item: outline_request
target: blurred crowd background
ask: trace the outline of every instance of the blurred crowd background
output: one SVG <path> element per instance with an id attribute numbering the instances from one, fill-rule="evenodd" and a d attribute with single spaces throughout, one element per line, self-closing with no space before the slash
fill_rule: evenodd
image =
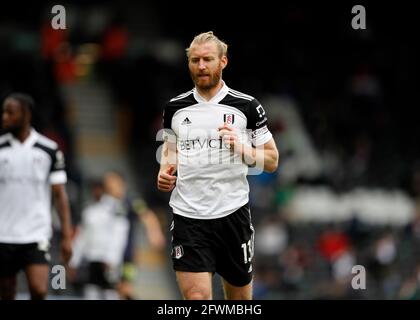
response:
<path id="1" fill-rule="evenodd" d="M 133 2 L 75 1 L 59 3 L 66 8 L 66 30 L 52 30 L 51 25 L 53 2 L 41 1 L 21 5 L 9 3 L 0 13 L 0 94 L 2 98 L 13 90 L 30 93 L 38 103 L 34 127 L 58 143 L 66 156 L 69 181 L 68 185 L 74 225 L 80 224 L 83 209 L 92 199 L 92 187 L 108 169 L 123 172 L 132 193 L 139 195 L 156 214 L 167 239 L 166 250 L 151 248 L 140 223 L 136 237 L 136 262 L 135 297 L 141 299 L 179 299 L 169 257 L 170 249 L 168 194 L 159 193 L 156 188 L 158 132 L 162 127 L 162 111 L 166 100 L 193 87 L 188 73 L 185 49 L 196 34 L 211 30 L 228 43 L 230 63 L 224 73 L 224 79 L 230 87 L 257 97 L 268 112 L 269 124 L 281 154 L 278 172 L 249 177 L 251 190 L 250 199 L 256 235 L 255 262 L 255 299 L 415 299 L 420 297 L 420 127 L 416 116 L 419 62 L 418 34 L 412 9 L 407 5 L 366 4 L 367 30 L 354 30 L 351 26 L 353 4 L 346 5 L 320 4 L 306 5 L 281 3 L 274 5 L 203 3 L 185 4 L 145 1 Z M 366 290 L 354 290 L 351 286 L 353 265 L 363 265 L 366 270 Z M 81 298 L 80 283 L 73 281 L 66 290 L 51 290 L 51 297 Z"/>

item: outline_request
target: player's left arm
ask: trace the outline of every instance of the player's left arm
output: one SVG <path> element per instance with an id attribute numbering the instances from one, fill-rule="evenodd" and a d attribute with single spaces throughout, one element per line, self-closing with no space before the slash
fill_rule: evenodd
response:
<path id="1" fill-rule="evenodd" d="M 250 146 L 242 145 L 241 150 L 242 148 L 242 156 L 245 162 L 251 166 L 255 166 L 261 168 L 265 171 L 270 173 L 275 172 L 278 166 L 279 154 L 275 142 L 272 137 L 269 141 L 261 146 L 254 147 Z"/>
<path id="2" fill-rule="evenodd" d="M 65 186 L 67 179 L 64 156 L 62 152 L 57 148 L 52 155 L 51 171 L 50 172 L 49 181 L 51 185 L 53 200 L 59 216 L 61 224 L 61 231 L 62 235 L 61 240 L 61 255 L 64 262 L 67 266 L 72 254 L 72 234 L 71 215 L 68 197 Z"/>
<path id="3" fill-rule="evenodd" d="M 243 144 L 243 134 L 240 140 L 235 129 L 225 124 L 219 128 L 219 133 L 223 138 L 226 144 L 228 144 L 233 151 L 241 156 L 244 162 L 250 166 L 259 168 L 271 173 L 275 171 L 278 166 L 279 154 L 274 140 L 271 133 L 268 128 L 268 120 L 265 111 L 258 100 L 254 99 L 248 103 L 247 120 L 247 129 L 249 130 L 251 143 L 253 145 Z"/>
<path id="4" fill-rule="evenodd" d="M 60 219 L 61 225 L 61 252 L 63 261 L 67 264 L 71 258 L 72 252 L 72 227 L 70 209 L 67 192 L 64 184 L 52 184 L 52 192 L 55 206 L 57 210 Z"/>
<path id="5" fill-rule="evenodd" d="M 219 132 L 227 145 L 228 143 L 235 152 L 241 155 L 244 162 L 252 167 L 256 167 L 261 168 L 265 171 L 270 173 L 275 172 L 278 166 L 279 154 L 274 139 L 272 138 L 267 142 L 262 145 L 256 147 L 250 146 L 243 144 L 239 141 L 237 133 L 230 127 L 224 123 L 224 126 L 219 128 Z"/>

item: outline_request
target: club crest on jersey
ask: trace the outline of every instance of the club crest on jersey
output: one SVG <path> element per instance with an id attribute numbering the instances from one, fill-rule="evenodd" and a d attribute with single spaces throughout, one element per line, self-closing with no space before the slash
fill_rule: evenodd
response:
<path id="1" fill-rule="evenodd" d="M 182 245 L 178 245 L 174 247 L 174 256 L 176 259 L 180 259 L 184 254 L 184 251 Z"/>
<path id="2" fill-rule="evenodd" d="M 224 114 L 224 122 L 229 125 L 232 125 L 234 122 L 234 114 Z"/>

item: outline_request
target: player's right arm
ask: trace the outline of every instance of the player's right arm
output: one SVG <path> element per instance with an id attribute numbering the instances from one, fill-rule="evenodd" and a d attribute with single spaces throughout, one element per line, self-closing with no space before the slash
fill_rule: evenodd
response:
<path id="1" fill-rule="evenodd" d="M 166 192 L 170 192 L 174 189 L 176 182 L 177 177 L 173 175 L 176 171 L 177 157 L 176 143 L 170 142 L 167 138 L 163 144 L 161 160 L 160 164 L 160 168 L 157 179 L 157 186 L 160 191 Z"/>

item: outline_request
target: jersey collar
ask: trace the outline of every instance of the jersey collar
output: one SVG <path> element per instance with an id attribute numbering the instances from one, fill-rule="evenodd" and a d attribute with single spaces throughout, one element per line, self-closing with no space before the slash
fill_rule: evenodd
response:
<path id="1" fill-rule="evenodd" d="M 198 92 L 196 88 L 193 89 L 193 94 L 195 99 L 200 103 L 218 103 L 228 94 L 229 88 L 223 80 L 222 81 L 223 85 L 222 87 L 217 93 L 214 97 L 209 100 L 208 101 L 201 96 Z"/>
<path id="2" fill-rule="evenodd" d="M 35 144 L 38 137 L 38 135 L 37 131 L 33 128 L 31 128 L 29 136 L 27 137 L 23 143 L 22 143 L 11 134 L 10 133 L 10 138 L 12 145 L 16 146 L 27 147 L 31 147 Z"/>

